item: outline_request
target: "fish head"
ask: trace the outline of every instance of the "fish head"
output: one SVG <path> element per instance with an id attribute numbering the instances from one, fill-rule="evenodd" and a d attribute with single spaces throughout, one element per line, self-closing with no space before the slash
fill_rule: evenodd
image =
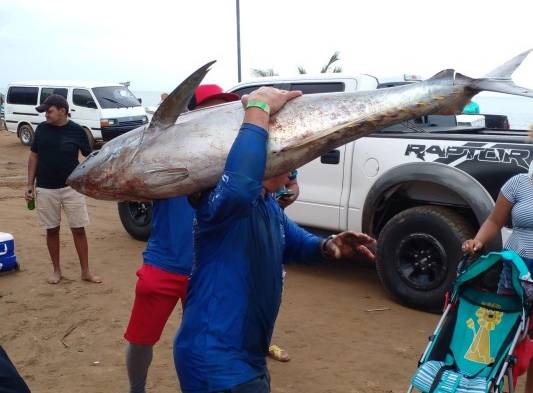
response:
<path id="1" fill-rule="evenodd" d="M 128 196 L 141 188 L 142 184 L 133 184 L 141 182 L 141 179 L 131 179 L 126 182 L 127 175 L 125 176 L 135 162 L 138 155 L 142 153 L 141 148 L 143 142 L 144 132 L 147 126 L 144 126 L 120 136 L 107 143 L 99 150 L 93 152 L 81 163 L 76 167 L 67 180 L 67 184 L 79 192 L 91 197 L 98 197 L 98 199 L 121 200 L 128 199 Z"/>

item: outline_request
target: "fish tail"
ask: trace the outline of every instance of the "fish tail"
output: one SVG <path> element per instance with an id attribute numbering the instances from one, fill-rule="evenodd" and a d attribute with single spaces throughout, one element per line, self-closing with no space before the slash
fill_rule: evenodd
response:
<path id="1" fill-rule="evenodd" d="M 512 79 L 512 75 L 517 68 L 518 68 L 533 49 L 531 49 L 518 55 L 491 71 L 483 78 L 474 79 L 459 73 L 455 73 L 455 79 L 454 84 L 463 85 L 473 90 L 476 94 L 482 91 L 488 91 L 507 94 L 529 97 L 533 98 L 533 90 L 516 85 Z"/>

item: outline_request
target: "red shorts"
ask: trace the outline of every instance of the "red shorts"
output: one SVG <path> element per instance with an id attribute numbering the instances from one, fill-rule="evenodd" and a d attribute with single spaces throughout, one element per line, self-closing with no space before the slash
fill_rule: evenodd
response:
<path id="1" fill-rule="evenodd" d="M 142 345 L 154 345 L 160 338 L 165 325 L 177 302 L 181 298 L 183 303 L 187 291 L 188 281 L 188 276 L 168 272 L 148 264 L 144 264 L 137 272 L 138 279 L 136 286 L 134 303 L 129 323 L 126 331 L 124 337 L 130 343 Z"/>

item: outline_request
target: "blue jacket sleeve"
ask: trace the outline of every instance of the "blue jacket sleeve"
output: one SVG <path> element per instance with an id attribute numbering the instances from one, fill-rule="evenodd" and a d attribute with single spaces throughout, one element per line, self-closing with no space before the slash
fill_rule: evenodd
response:
<path id="1" fill-rule="evenodd" d="M 196 207 L 197 211 L 197 217 L 201 220 L 207 222 L 221 222 L 247 213 L 261 193 L 267 155 L 266 150 L 268 135 L 266 131 L 260 127 L 245 122 L 241 127 L 238 135 L 233 144 L 228 156 L 223 174 L 216 187 L 210 192 L 203 196 Z"/>
<path id="2" fill-rule="evenodd" d="M 284 217 L 285 246 L 284 253 L 284 263 L 297 262 L 301 262 L 305 264 L 316 264 L 322 262 L 324 259 L 322 255 L 321 248 L 322 239 L 304 230 L 296 224 L 283 213 Z"/>

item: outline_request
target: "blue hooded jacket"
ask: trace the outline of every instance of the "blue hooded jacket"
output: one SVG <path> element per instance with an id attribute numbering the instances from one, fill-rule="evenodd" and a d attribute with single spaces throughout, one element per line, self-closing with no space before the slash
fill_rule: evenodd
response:
<path id="1" fill-rule="evenodd" d="M 194 263 L 182 323 L 174 343 L 174 357 L 182 391 L 188 393 L 208 393 L 229 389 L 258 377 L 266 373 L 266 356 L 281 301 L 283 263 L 290 261 L 319 262 L 322 258 L 320 250 L 321 239 L 303 230 L 287 217 L 270 194 L 263 191 L 262 183 L 266 161 L 267 131 L 252 124 L 244 124 L 229 153 L 224 172 L 217 186 L 210 192 L 204 193 L 195 205 L 196 215 L 194 226 Z"/>

